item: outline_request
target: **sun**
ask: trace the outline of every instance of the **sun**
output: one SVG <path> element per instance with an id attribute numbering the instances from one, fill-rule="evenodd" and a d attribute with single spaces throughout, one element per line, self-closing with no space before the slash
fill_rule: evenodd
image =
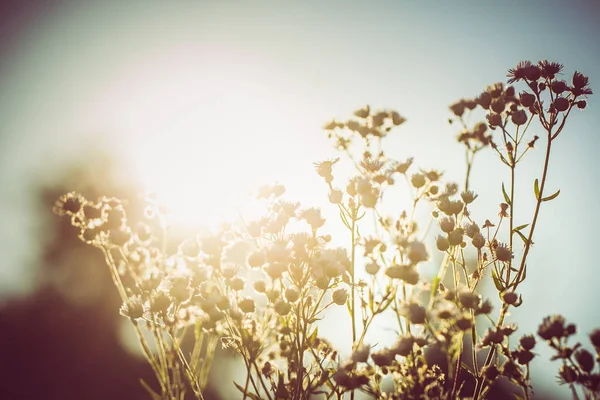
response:
<path id="1" fill-rule="evenodd" d="M 185 225 L 214 226 L 224 220 L 230 220 L 242 212 L 249 212 L 250 191 L 263 184 L 273 183 L 279 172 L 274 166 L 274 159 L 281 156 L 281 128 L 290 109 L 283 109 L 277 82 L 270 81 L 267 73 L 224 65 L 216 65 L 191 68 L 188 62 L 177 65 L 172 58 L 166 58 L 170 61 L 154 67 L 154 71 L 142 75 L 135 84 L 128 81 L 128 89 L 122 93 L 133 98 L 129 101 L 139 105 L 143 111 L 130 110 L 131 114 L 123 115 L 128 133 L 129 149 L 127 155 L 136 179 L 148 191 L 156 194 L 167 207 L 174 222 Z M 147 76 L 166 76 L 170 79 L 151 80 Z"/>

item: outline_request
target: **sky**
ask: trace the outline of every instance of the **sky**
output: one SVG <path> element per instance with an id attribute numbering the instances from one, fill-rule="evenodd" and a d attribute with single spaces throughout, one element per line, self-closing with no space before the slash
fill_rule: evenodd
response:
<path id="1" fill-rule="evenodd" d="M 188 221 L 210 223 L 237 210 L 251 186 L 276 180 L 285 184 L 291 196 L 309 204 L 321 205 L 328 191 L 313 171 L 312 163 L 335 155 L 320 126 L 333 118 L 345 119 L 360 106 L 397 109 L 408 120 L 389 141 L 390 151 L 400 159 L 414 155 L 417 165 L 445 171 L 445 177 L 461 182 L 464 171 L 462 148 L 455 141 L 456 128 L 448 124 L 448 105 L 463 97 L 474 97 L 491 83 L 505 80 L 506 71 L 525 59 L 563 62 L 567 75 L 577 69 L 590 77 L 592 90 L 600 80 L 600 7 L 593 1 L 374 1 L 126 1 L 10 1 L 0 5 L 0 128 L 0 250 L 4 256 L 0 272 L 0 297 L 24 295 L 35 287 L 35 266 L 44 237 L 45 221 L 36 217 L 38 210 L 30 188 L 35 181 L 54 182 L 62 169 L 101 147 L 125 161 L 126 171 L 144 186 L 162 195 Z M 527 280 L 522 286 L 525 303 L 513 315 L 524 331 L 534 331 L 544 315 L 562 313 L 579 326 L 582 337 L 600 322 L 593 296 L 600 281 L 596 269 L 597 200 L 600 193 L 597 185 L 600 105 L 592 95 L 587 110 L 575 113 L 553 150 L 548 190 L 561 189 L 561 195 L 542 209 L 536 241 L 543 244 L 531 250 Z M 501 202 L 500 182 L 509 178 L 490 151 L 477 159 L 471 185 L 480 195 L 480 219 L 498 213 L 491 205 Z M 539 174 L 542 153 L 529 156 L 516 190 L 526 194 Z M 557 366 L 548 366 L 536 359 L 537 377 L 553 374 Z M 523 202 L 523 219 L 532 212 L 532 203 Z"/>

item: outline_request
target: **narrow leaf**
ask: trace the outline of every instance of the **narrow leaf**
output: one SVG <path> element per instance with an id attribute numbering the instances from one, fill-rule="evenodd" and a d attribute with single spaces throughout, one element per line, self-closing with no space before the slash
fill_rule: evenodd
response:
<path id="1" fill-rule="evenodd" d="M 539 184 L 538 179 L 535 179 L 534 184 L 534 191 L 536 199 L 540 200 L 539 199 L 540 192 L 539 188 Z"/>
<path id="2" fill-rule="evenodd" d="M 318 326 L 317 326 L 310 335 L 308 339 L 309 346 L 313 346 L 317 338 L 318 334 Z"/>
<path id="3" fill-rule="evenodd" d="M 496 289 L 500 292 L 504 291 L 504 288 L 495 270 L 492 270 L 492 276 Z"/>
<path id="4" fill-rule="evenodd" d="M 505 201 L 508 205 L 512 207 L 512 205 L 509 197 L 505 189 L 504 183 L 502 183 L 502 191 Z"/>
<path id="5" fill-rule="evenodd" d="M 546 197 L 542 199 L 543 202 L 552 200 L 557 197 L 560 193 L 560 190 L 558 190 L 558 191 L 550 196 Z"/>
<path id="6" fill-rule="evenodd" d="M 240 385 L 233 381 L 234 384 L 237 389 L 242 393 L 248 397 L 252 400 L 260 400 L 260 398 L 259 396 L 255 394 L 250 392 L 246 392 L 244 388 Z"/>
<path id="7" fill-rule="evenodd" d="M 518 226 L 514 228 L 513 227 L 513 232 L 519 231 L 525 228 L 530 224 L 528 223 L 529 224 L 525 224 Z"/>
<path id="8" fill-rule="evenodd" d="M 528 240 L 527 239 L 522 232 L 518 231 L 515 231 L 515 233 L 517 233 L 521 238 L 524 244 L 527 245 Z"/>

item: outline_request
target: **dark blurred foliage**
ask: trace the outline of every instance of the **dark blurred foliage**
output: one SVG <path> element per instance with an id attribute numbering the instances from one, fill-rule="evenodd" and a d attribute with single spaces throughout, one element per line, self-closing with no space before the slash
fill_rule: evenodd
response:
<path id="1" fill-rule="evenodd" d="M 155 387 L 155 377 L 144 359 L 123 348 L 121 332 L 127 321 L 119 314 L 120 300 L 100 251 L 81 242 L 67 218 L 60 218 L 52 213 L 53 202 L 63 193 L 74 190 L 93 200 L 103 194 L 129 200 L 131 209 L 139 209 L 139 188 L 129 182 L 112 159 L 100 156 L 88 160 L 86 165 L 75 165 L 52 181 L 34 185 L 31 195 L 39 198 L 39 218 L 44 221 L 42 237 L 46 240 L 37 271 L 37 289 L 26 298 L 9 300 L 0 306 L 0 399 L 59 399 L 64 400 L 99 399 L 149 399 L 148 395 L 139 383 L 141 378 Z M 216 398 L 207 393 L 207 399 Z"/>

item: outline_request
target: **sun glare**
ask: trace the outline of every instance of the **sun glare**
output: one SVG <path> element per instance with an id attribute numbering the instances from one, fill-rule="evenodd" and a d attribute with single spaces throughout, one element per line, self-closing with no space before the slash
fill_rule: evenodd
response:
<path id="1" fill-rule="evenodd" d="M 161 80 L 141 78 L 133 90 L 138 100 L 133 100 L 147 111 L 127 116 L 127 131 L 135 131 L 131 145 L 131 158 L 136 176 L 146 190 L 155 193 L 170 211 L 174 221 L 186 225 L 214 226 L 223 220 L 230 220 L 242 212 L 247 216 L 251 190 L 262 184 L 272 183 L 277 175 L 272 166 L 272 156 L 281 155 L 275 138 L 280 134 L 284 117 L 290 110 L 282 110 L 276 83 L 270 82 L 267 76 L 225 64 L 197 69 L 192 68 L 189 62 L 176 65 L 171 61 L 148 75 L 159 75 L 163 72 L 177 76 L 166 84 Z"/>

